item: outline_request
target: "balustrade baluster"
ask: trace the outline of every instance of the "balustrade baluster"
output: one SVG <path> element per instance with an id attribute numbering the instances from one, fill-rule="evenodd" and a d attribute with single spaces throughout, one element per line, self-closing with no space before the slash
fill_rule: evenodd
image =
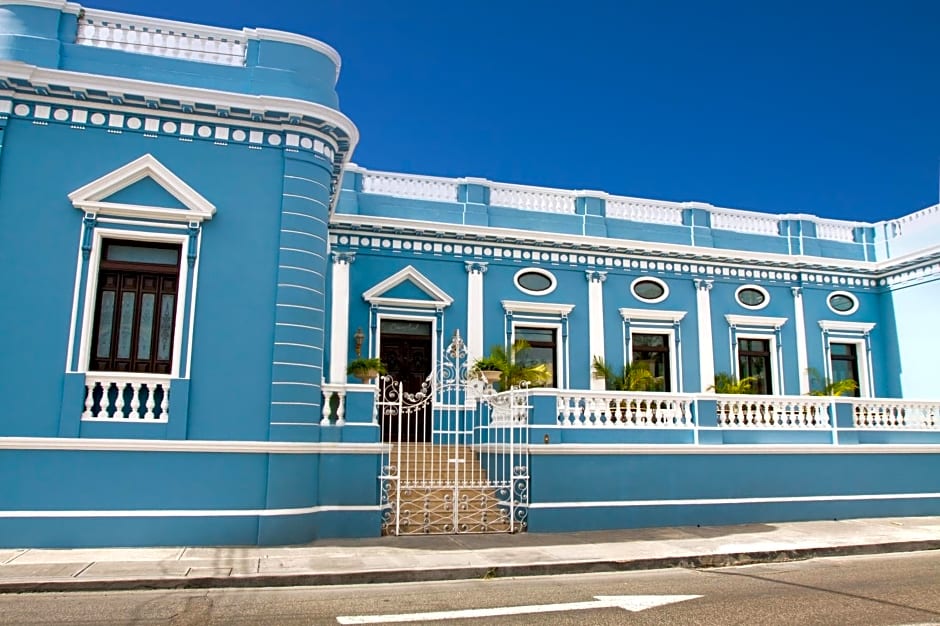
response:
<path id="1" fill-rule="evenodd" d="M 150 420 L 154 419 L 154 415 L 153 410 L 156 405 L 155 397 L 154 396 L 155 387 L 152 383 L 146 385 L 147 395 L 145 403 L 145 407 L 146 411 L 144 416 L 145 420 Z"/>
<path id="2" fill-rule="evenodd" d="M 129 384 L 131 391 L 131 397 L 129 419 L 136 420 L 140 418 L 139 412 L 140 402 L 140 398 L 139 396 L 141 384 L 137 382 L 133 382 Z"/>
<path id="3" fill-rule="evenodd" d="M 85 409 L 82 415 L 82 419 L 87 419 L 92 417 L 92 409 L 94 402 L 94 392 L 98 383 L 95 380 L 90 382 L 86 382 L 86 396 L 84 405 Z"/>

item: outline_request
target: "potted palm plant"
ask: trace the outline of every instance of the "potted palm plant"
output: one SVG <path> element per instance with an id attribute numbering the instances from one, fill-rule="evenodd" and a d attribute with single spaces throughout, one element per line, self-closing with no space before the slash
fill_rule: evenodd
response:
<path id="1" fill-rule="evenodd" d="M 348 363 L 347 373 L 359 379 L 362 383 L 366 383 L 377 377 L 378 375 L 386 373 L 386 368 L 379 358 L 358 358 Z"/>
<path id="2" fill-rule="evenodd" d="M 758 381 L 757 377 L 753 376 L 746 377 L 739 380 L 732 375 L 724 372 L 715 373 L 714 384 L 707 389 L 719 394 L 754 394 L 754 386 Z"/>
<path id="3" fill-rule="evenodd" d="M 500 389 L 504 391 L 525 383 L 531 386 L 542 386 L 551 381 L 551 375 L 545 363 L 533 363 L 525 359 L 524 353 L 531 346 L 523 339 L 518 339 L 507 349 L 498 345 L 492 346 L 488 355 L 474 362 L 473 369 L 478 372 L 491 384 L 498 385 Z"/>
<path id="4" fill-rule="evenodd" d="M 593 362 L 593 374 L 596 378 L 605 379 L 606 390 L 621 391 L 662 391 L 664 387 L 664 380 L 662 376 L 654 376 L 646 363 L 639 361 L 634 361 L 625 365 L 620 372 L 615 371 L 613 367 L 609 365 L 600 357 L 595 356 Z"/>
<path id="5" fill-rule="evenodd" d="M 841 396 L 855 392 L 858 388 L 856 381 L 852 379 L 843 379 L 834 381 L 827 377 L 823 376 L 814 368 L 806 368 L 810 377 L 812 390 L 807 394 L 811 396 Z"/>

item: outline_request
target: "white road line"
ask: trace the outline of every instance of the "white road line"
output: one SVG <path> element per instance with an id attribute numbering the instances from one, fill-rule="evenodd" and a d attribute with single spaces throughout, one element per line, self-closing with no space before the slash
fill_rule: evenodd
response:
<path id="1" fill-rule="evenodd" d="M 488 617 L 607 608 L 620 608 L 632 612 L 636 612 L 659 606 L 699 598 L 701 595 L 646 595 L 644 596 L 595 596 L 595 601 L 538 605 L 531 605 L 416 613 L 379 615 L 339 616 L 335 619 L 341 624 L 377 624 Z"/>

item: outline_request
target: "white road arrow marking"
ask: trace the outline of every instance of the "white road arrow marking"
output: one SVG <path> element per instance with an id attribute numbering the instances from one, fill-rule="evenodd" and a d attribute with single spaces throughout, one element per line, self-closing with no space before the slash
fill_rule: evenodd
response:
<path id="1" fill-rule="evenodd" d="M 595 601 L 538 605 L 515 606 L 418 613 L 350 616 L 337 616 L 337 621 L 341 624 L 374 624 L 474 618 L 593 609 L 608 608 L 619 608 L 633 612 L 638 612 L 646 609 L 698 598 L 701 595 L 653 595 L 627 596 L 595 596 Z"/>

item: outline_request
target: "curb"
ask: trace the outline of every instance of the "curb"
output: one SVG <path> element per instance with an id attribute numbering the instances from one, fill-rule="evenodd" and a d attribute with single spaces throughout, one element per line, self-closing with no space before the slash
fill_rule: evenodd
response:
<path id="1" fill-rule="evenodd" d="M 125 579 L 60 579 L 36 581 L 0 581 L 0 594 L 26 593 L 237 588 L 285 587 L 445 581 L 570 574 L 623 572 L 675 568 L 697 569 L 804 560 L 815 558 L 883 554 L 889 553 L 940 550 L 940 539 L 871 544 L 682 556 L 628 560 L 582 561 L 513 565 L 375 570 L 339 573 L 275 574 L 236 576 L 183 577 L 161 577 Z"/>

